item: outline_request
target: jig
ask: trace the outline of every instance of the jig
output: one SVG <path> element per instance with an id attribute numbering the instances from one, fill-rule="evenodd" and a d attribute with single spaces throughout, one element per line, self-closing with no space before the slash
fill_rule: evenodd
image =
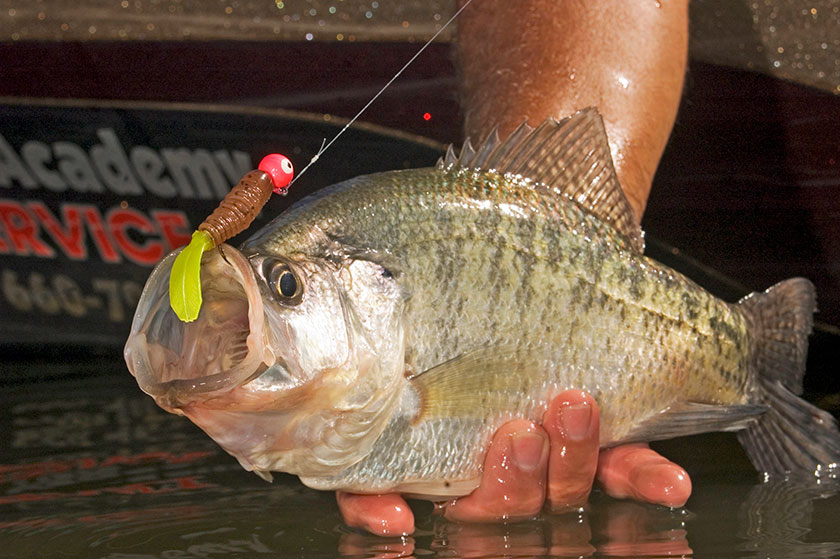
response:
<path id="1" fill-rule="evenodd" d="M 192 235 L 191 241 L 176 258 L 171 270 L 169 284 L 170 306 L 182 322 L 193 322 L 198 316 L 202 302 L 200 275 L 201 256 L 204 252 L 217 246 L 246 229 L 257 216 L 273 192 L 285 196 L 294 174 L 292 162 L 281 154 L 270 154 L 262 159 L 257 169 L 247 173 Z"/>
<path id="2" fill-rule="evenodd" d="M 307 171 L 320 157 L 459 15 L 473 0 L 465 0 L 457 11 L 359 111 L 328 143 L 324 141 L 321 147 L 297 176 L 293 178 L 293 169 L 290 161 L 282 155 L 274 154 L 264 157 L 257 170 L 246 174 L 205 222 L 193 233 L 191 241 L 176 258 L 170 274 L 170 307 L 183 322 L 191 322 L 197 318 L 202 302 L 200 283 L 200 271 L 201 255 L 207 250 L 216 246 L 247 228 L 262 208 L 272 191 L 285 195 L 290 185 Z"/>

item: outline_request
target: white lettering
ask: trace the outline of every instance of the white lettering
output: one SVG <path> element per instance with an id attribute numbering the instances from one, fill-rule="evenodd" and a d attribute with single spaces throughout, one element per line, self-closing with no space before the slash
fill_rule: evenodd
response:
<path id="1" fill-rule="evenodd" d="M 144 145 L 133 146 L 128 153 L 113 129 L 104 128 L 97 131 L 99 142 L 86 151 L 78 144 L 66 141 L 57 141 L 51 145 L 35 140 L 26 141 L 20 149 L 20 155 L 0 134 L 0 187 L 46 188 L 55 192 L 64 192 L 69 188 L 80 193 L 109 191 L 120 196 L 141 196 L 146 192 L 162 198 L 182 197 L 189 199 L 222 199 L 239 178 L 253 168 L 250 156 L 247 152 L 219 150 L 210 153 L 207 149 L 166 148 L 159 151 Z"/>
<path id="2" fill-rule="evenodd" d="M 182 197 L 187 198 L 198 198 L 202 199 L 223 198 L 230 189 L 229 185 L 222 175 L 209 152 L 203 149 L 191 151 L 185 148 L 176 149 L 162 149 L 161 153 L 176 184 Z M 207 180 L 214 187 L 215 193 L 210 190 Z"/>
<path id="3" fill-rule="evenodd" d="M 131 149 L 131 161 L 139 177 L 143 184 L 151 193 L 164 198 L 170 198 L 176 196 L 176 190 L 172 181 L 163 175 L 165 168 L 164 163 L 156 152 L 152 149 L 146 146 L 137 146 Z"/>
<path id="4" fill-rule="evenodd" d="M 0 186 L 7 187 L 11 187 L 13 179 L 26 188 L 36 188 L 38 184 L 27 171 L 20 159 L 12 148 L 0 134 Z"/>
<path id="5" fill-rule="evenodd" d="M 141 195 L 142 191 L 132 172 L 126 155 L 114 131 L 110 129 L 100 129 L 97 133 L 102 143 L 92 147 L 90 151 L 90 157 L 100 175 L 110 190 L 121 195 Z"/>
<path id="6" fill-rule="evenodd" d="M 79 192 L 103 192 L 103 186 L 97 177 L 84 151 L 77 145 L 70 142 L 57 142 L 53 144 L 53 152 L 59 157 L 58 169 L 70 184 L 71 188 Z"/>
<path id="7" fill-rule="evenodd" d="M 41 183 L 49 189 L 58 192 L 62 192 L 67 189 L 67 185 L 58 172 L 52 171 L 47 168 L 47 164 L 52 162 L 52 153 L 48 145 L 42 142 L 34 141 L 28 141 L 21 147 L 21 154 L 24 160 Z"/>
<path id="8" fill-rule="evenodd" d="M 230 184 L 236 184 L 242 176 L 252 170 L 252 163 L 249 154 L 239 151 L 230 152 L 223 150 L 216 150 L 213 155 L 221 168 Z"/>

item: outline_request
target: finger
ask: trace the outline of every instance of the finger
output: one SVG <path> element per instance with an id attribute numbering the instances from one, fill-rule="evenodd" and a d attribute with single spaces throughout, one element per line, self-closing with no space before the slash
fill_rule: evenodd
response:
<path id="1" fill-rule="evenodd" d="M 471 522 L 484 522 L 506 520 L 515 520 L 533 517 L 541 510 L 545 496 L 545 481 L 548 459 L 548 438 L 544 430 L 527 420 L 514 420 L 503 425 L 494 436 L 486 457 L 480 485 L 472 494 L 441 506 L 444 516 L 451 520 Z"/>
<path id="2" fill-rule="evenodd" d="M 543 425 L 550 438 L 550 446 L 547 499 L 550 510 L 556 512 L 583 506 L 588 498 L 598 466 L 599 438 L 599 414 L 597 405 L 592 397 L 583 391 L 570 390 L 560 394 L 552 400 L 544 416 Z"/>
<path id="3" fill-rule="evenodd" d="M 414 515 L 403 498 L 397 494 L 369 495 L 356 494 L 338 491 L 336 497 L 340 511 L 345 523 L 350 526 L 360 528 L 377 535 L 384 536 L 407 535 L 414 532 Z"/>
<path id="4" fill-rule="evenodd" d="M 608 494 L 620 498 L 628 497 L 647 502 L 673 507 L 684 506 L 691 493 L 691 481 L 684 469 L 663 457 L 644 444 L 630 444 L 603 451 L 599 459 L 598 472 L 598 479 Z"/>

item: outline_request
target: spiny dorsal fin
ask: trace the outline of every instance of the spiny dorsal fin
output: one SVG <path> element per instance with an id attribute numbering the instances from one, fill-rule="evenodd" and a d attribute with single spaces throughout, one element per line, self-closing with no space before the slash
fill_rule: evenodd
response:
<path id="1" fill-rule="evenodd" d="M 466 141 L 458 157 L 451 148 L 438 164 L 439 168 L 458 167 L 468 169 L 493 171 L 503 174 L 514 174 L 545 186 L 558 195 L 565 195 L 596 216 L 608 223 L 629 240 L 632 247 L 641 253 L 644 248 L 643 234 L 638 221 L 617 180 L 602 119 L 594 108 L 588 108 L 562 120 L 547 119 L 536 129 L 524 123 L 505 140 L 501 142 L 495 129 L 476 150 Z"/>

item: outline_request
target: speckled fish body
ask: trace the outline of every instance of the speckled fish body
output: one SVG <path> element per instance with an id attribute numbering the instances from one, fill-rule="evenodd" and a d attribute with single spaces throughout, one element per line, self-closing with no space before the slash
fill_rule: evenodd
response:
<path id="1" fill-rule="evenodd" d="M 468 145 L 458 158 L 451 153 L 435 168 L 391 172 L 361 177 L 323 190 L 277 218 L 232 255 L 233 264 L 211 254 L 203 269 L 205 294 L 229 292 L 218 301 L 248 298 L 248 318 L 220 303 L 246 332 L 216 345 L 229 362 L 247 353 L 239 372 L 218 365 L 213 375 L 186 374 L 187 365 L 160 374 L 161 352 L 140 358 L 142 344 L 164 345 L 148 333 L 174 327 L 170 319 L 148 319 L 165 311 L 143 300 L 125 353 L 142 387 L 168 409 L 188 416 L 251 470 L 292 472 L 313 488 L 376 493 L 398 491 L 433 498 L 468 494 L 477 485 L 485 452 L 494 431 L 506 421 L 520 416 L 539 422 L 552 396 L 568 388 L 592 393 L 601 410 L 601 446 L 718 430 L 739 430 L 742 442 L 759 470 L 782 474 L 800 471 L 834 474 L 840 446 L 833 418 L 794 396 L 800 386 L 815 296 L 808 280 L 794 279 L 735 304 L 722 302 L 683 276 L 642 254 L 641 233 L 614 177 L 599 116 L 589 111 L 536 129 L 522 128 L 504 143 L 490 138 L 476 153 Z M 199 337 L 184 330 L 170 353 L 184 353 L 185 341 Z M 196 389 L 197 379 L 214 378 L 215 389 Z"/>

